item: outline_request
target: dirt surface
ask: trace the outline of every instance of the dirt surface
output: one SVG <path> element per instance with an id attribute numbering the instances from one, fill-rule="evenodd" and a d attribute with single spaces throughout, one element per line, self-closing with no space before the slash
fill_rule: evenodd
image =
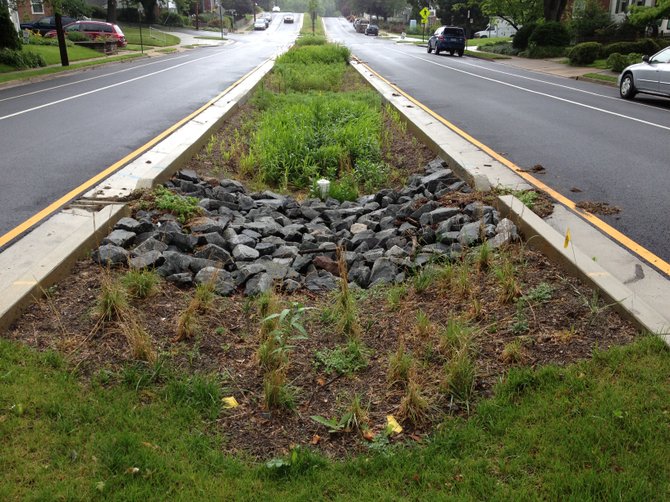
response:
<path id="1" fill-rule="evenodd" d="M 631 342 L 637 330 L 576 281 L 566 277 L 541 255 L 516 245 L 503 254 L 493 258 L 488 271 L 468 265 L 466 274 L 455 283 L 437 275 L 420 294 L 409 280 L 405 285 L 356 292 L 362 342 L 367 349 L 368 366 L 350 375 L 326 372 L 317 362 L 316 352 L 345 344 L 328 315 L 337 294 L 299 294 L 280 298 L 283 308 L 294 302 L 313 308 L 302 321 L 308 335 L 291 353 L 287 379 L 295 393 L 295 409 L 267 410 L 263 398 L 263 375 L 258 362 L 261 318 L 257 302 L 240 296 L 215 299 L 211 307 L 198 316 L 196 336 L 175 342 L 178 319 L 193 297 L 193 290 L 181 290 L 163 281 L 156 295 L 130 302 L 150 337 L 153 348 L 167 366 L 180 374 L 214 374 L 224 388 L 224 396 L 234 396 L 241 406 L 223 411 L 211 427 L 225 435 L 227 451 L 239 451 L 263 460 L 286 452 L 292 445 L 309 443 L 331 457 L 342 457 L 365 449 L 367 444 L 355 431 L 332 434 L 309 417 L 316 414 L 330 419 L 340 417 L 356 394 L 367 408 L 370 432 L 380 438 L 388 415 L 395 415 L 405 430 L 391 441 L 423 438 L 449 414 L 466 414 L 481 397 L 489 395 L 495 383 L 514 365 L 567 364 L 590 356 L 593 350 Z M 104 371 L 119 375 L 133 361 L 120 321 L 101 322 L 93 309 L 100 294 L 101 280 L 118 280 L 125 270 L 104 270 L 87 259 L 78 263 L 71 276 L 50 290 L 49 296 L 32 306 L 7 335 L 41 350 L 54 349 L 66 355 L 70 365 L 88 379 Z M 476 376 L 474 394 L 468 404 L 452 399 L 444 389 L 445 366 L 451 357 L 441 347 L 444 329 L 450 319 L 462 319 L 472 330 Z M 402 382 L 388 382 L 389 357 L 401 342 L 413 356 L 415 379 L 430 406 L 424 421 L 416 425 L 403 420 L 400 404 L 405 391 Z M 515 299 L 504 300 L 494 269 L 502 258 L 514 263 L 519 290 Z M 521 294 L 531 298 L 538 289 L 549 290 L 544 299 L 523 301 Z"/>
<path id="2" fill-rule="evenodd" d="M 593 214 L 604 215 L 604 216 L 611 215 L 615 215 L 620 213 L 620 208 L 613 206 L 606 202 L 582 201 L 576 203 L 576 207 L 580 208 Z"/>

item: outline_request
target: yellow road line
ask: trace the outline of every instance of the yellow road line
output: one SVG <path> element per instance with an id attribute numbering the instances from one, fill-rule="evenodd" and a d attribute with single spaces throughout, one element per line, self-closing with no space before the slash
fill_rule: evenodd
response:
<path id="1" fill-rule="evenodd" d="M 256 67 L 198 109 L 171 126 L 160 134 L 93 177 L 67 193 L 31 217 L 0 237 L 0 247 L 5 245 L 53 213 L 61 207 L 93 186 L 118 170 L 132 160 L 142 154 L 189 121 L 207 109 L 251 75 L 259 67 Z"/>
<path id="2" fill-rule="evenodd" d="M 578 208 L 574 202 L 523 170 L 518 166 L 465 132 L 433 111 L 379 74 L 363 62 L 357 61 L 369 71 L 392 88 L 460 136 L 479 148 L 526 180 L 526 181 L 564 205 L 596 227 L 604 233 L 666 274 L 670 276 L 670 264 L 665 261 L 611 226 L 591 213 Z"/>

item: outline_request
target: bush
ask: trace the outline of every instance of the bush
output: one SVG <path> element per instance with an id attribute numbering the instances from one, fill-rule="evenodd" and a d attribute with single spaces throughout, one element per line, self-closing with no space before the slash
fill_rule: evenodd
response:
<path id="1" fill-rule="evenodd" d="M 571 27 L 579 41 L 595 35 L 598 30 L 606 29 L 611 23 L 611 17 L 608 11 L 596 0 L 587 0 L 582 8 L 576 8 L 572 18 Z"/>
<path id="2" fill-rule="evenodd" d="M 550 58 L 561 57 L 565 55 L 566 48 L 562 46 L 539 46 L 533 43 L 530 43 L 528 49 L 519 54 L 525 57 L 533 59 L 541 59 Z"/>
<path id="3" fill-rule="evenodd" d="M 90 5 L 91 10 L 90 17 L 94 19 L 97 19 L 106 20 L 107 16 L 107 10 L 104 8 L 100 6 L 96 5 L 92 5 L 91 7 Z"/>
<path id="4" fill-rule="evenodd" d="M 615 72 L 620 73 L 623 69 L 632 64 L 637 63 L 641 61 L 642 55 L 638 53 L 633 53 L 624 55 L 617 53 L 612 53 L 607 59 L 607 66 L 611 68 Z"/>
<path id="5" fill-rule="evenodd" d="M 300 35 L 295 42 L 295 46 L 318 45 L 325 45 L 327 41 L 326 38 L 321 36 L 308 34 L 309 35 Z"/>
<path id="6" fill-rule="evenodd" d="M 73 42 L 83 42 L 91 40 L 84 33 L 76 32 L 78 31 L 74 31 L 67 33 L 67 39 Z"/>
<path id="7" fill-rule="evenodd" d="M 478 49 L 478 51 L 504 55 L 515 56 L 519 54 L 520 50 L 513 47 L 513 44 L 505 42 L 488 45 L 483 46 Z"/>
<path id="8" fill-rule="evenodd" d="M 302 45 L 298 46 L 284 54 L 277 59 L 277 64 L 293 63 L 298 64 L 311 64 L 318 63 L 322 64 L 347 63 L 350 57 L 350 53 L 349 49 L 343 46 L 328 44 L 330 45 Z"/>
<path id="9" fill-rule="evenodd" d="M 162 11 L 157 22 L 165 26 L 182 27 L 189 25 L 189 21 L 188 17 L 166 11 Z"/>
<path id="10" fill-rule="evenodd" d="M 599 56 L 603 46 L 597 42 L 585 42 L 574 46 L 573 48 L 569 50 L 568 55 L 571 64 L 578 65 L 584 65 L 593 63 Z"/>
<path id="11" fill-rule="evenodd" d="M 652 39 L 648 38 L 633 42 L 619 42 L 607 45 L 602 50 L 602 57 L 608 57 L 612 54 L 617 53 L 625 55 L 632 53 L 640 53 L 648 55 L 651 55 L 659 51 L 659 45 Z"/>
<path id="12" fill-rule="evenodd" d="M 530 23 L 525 25 L 518 29 L 513 38 L 512 47 L 520 51 L 528 48 L 529 39 L 533 32 L 537 26 L 535 23 Z"/>
<path id="13" fill-rule="evenodd" d="M 19 69 L 26 69 L 46 66 L 46 63 L 42 56 L 28 51 L 19 51 L 5 48 L 0 50 L 0 64 L 4 64 Z"/>
<path id="14" fill-rule="evenodd" d="M 552 21 L 538 25 L 528 39 L 529 45 L 534 44 L 541 47 L 567 47 L 570 43 L 570 34 L 567 28 L 562 23 Z"/>

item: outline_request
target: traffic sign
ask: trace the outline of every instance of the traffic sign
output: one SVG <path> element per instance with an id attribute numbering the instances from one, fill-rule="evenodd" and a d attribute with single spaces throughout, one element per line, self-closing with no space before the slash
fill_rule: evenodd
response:
<path id="1" fill-rule="evenodd" d="M 427 20 L 428 17 L 430 13 L 429 9 L 426 7 L 425 7 L 419 12 L 422 18 L 422 19 Z"/>

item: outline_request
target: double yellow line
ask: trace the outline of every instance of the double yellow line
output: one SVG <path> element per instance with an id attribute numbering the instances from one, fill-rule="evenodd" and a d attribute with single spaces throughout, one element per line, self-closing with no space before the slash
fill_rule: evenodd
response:
<path id="1" fill-rule="evenodd" d="M 465 132 L 430 109 L 376 72 L 365 63 L 358 61 L 365 68 L 400 94 L 457 134 L 482 150 L 502 164 L 509 168 L 529 183 L 567 207 L 624 247 L 630 250 L 665 274 L 670 276 L 670 264 L 665 261 L 614 228 L 594 215 L 577 207 L 574 202 L 550 187 L 476 139 Z"/>
<path id="2" fill-rule="evenodd" d="M 31 217 L 0 237 L 0 248 L 4 246 L 51 215 L 60 208 L 121 168 L 131 161 L 151 148 L 185 124 L 207 109 L 251 75 L 258 67 L 243 76 L 201 107 L 171 126 L 143 145 L 64 195 Z"/>

